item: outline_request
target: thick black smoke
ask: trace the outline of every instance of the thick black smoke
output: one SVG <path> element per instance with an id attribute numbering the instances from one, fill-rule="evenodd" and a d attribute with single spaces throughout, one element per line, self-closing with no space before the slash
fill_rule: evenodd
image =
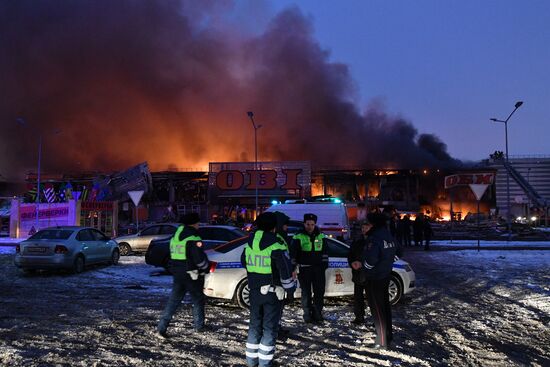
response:
<path id="1" fill-rule="evenodd" d="M 231 2 L 203 1 L 5 1 L 0 4 L 0 173 L 9 178 L 35 167 L 38 136 L 43 136 L 44 170 L 60 172 L 79 170 L 107 171 L 120 169 L 147 160 L 154 170 L 175 167 L 203 167 L 210 161 L 252 160 L 254 156 L 253 130 L 245 112 L 253 109 L 258 123 L 264 126 L 258 131 L 260 159 L 311 160 L 318 165 L 361 165 L 367 168 L 445 166 L 456 164 L 446 151 L 446 146 L 433 135 L 417 136 L 417 130 L 408 122 L 388 116 L 381 109 L 371 108 L 362 114 L 354 103 L 354 86 L 346 65 L 329 62 L 329 54 L 314 40 L 311 22 L 294 7 L 276 15 L 261 35 L 248 35 L 223 16 L 232 6 Z M 16 124 L 17 117 L 24 117 L 25 125 Z M 55 128 L 62 131 L 59 135 L 52 134 Z"/>

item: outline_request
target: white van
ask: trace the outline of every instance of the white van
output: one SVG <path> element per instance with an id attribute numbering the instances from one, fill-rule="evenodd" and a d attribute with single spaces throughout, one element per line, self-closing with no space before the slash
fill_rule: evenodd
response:
<path id="1" fill-rule="evenodd" d="M 342 240 L 349 240 L 350 236 L 350 231 L 347 213 L 345 205 L 342 203 L 299 202 L 301 203 L 290 203 L 274 204 L 265 211 L 272 212 L 279 211 L 285 213 L 292 220 L 303 221 L 303 215 L 310 212 L 318 216 L 317 225 L 323 233 L 331 237 Z"/>

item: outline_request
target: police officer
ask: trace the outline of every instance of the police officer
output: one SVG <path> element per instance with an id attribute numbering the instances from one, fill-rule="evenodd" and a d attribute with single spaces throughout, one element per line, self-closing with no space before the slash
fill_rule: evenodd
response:
<path id="1" fill-rule="evenodd" d="M 348 257 L 348 262 L 352 270 L 352 280 L 354 283 L 354 299 L 353 308 L 355 316 L 353 323 L 357 325 L 365 325 L 365 296 L 367 289 L 367 285 L 366 272 L 363 268 L 363 260 L 364 252 L 368 239 L 368 233 L 371 229 L 373 225 L 368 222 L 361 223 L 361 235 L 352 243 Z"/>
<path id="2" fill-rule="evenodd" d="M 375 349 L 387 349 L 392 341 L 392 322 L 391 307 L 388 288 L 395 255 L 397 250 L 394 240 L 387 227 L 387 218 L 385 214 L 381 213 L 370 213 L 367 217 L 373 227 L 369 232 L 367 244 L 364 254 L 364 260 L 363 264 L 367 275 L 367 298 L 376 331 Z"/>
<path id="3" fill-rule="evenodd" d="M 157 327 L 158 334 L 163 337 L 166 337 L 166 332 L 173 315 L 182 301 L 186 293 L 189 292 L 192 300 L 193 308 L 194 329 L 198 332 L 204 331 L 205 324 L 204 305 L 205 304 L 203 291 L 204 283 L 204 275 L 209 271 L 209 261 L 203 250 L 202 245 L 201 238 L 198 234 L 198 228 L 200 219 L 198 213 L 190 213 L 183 217 L 183 225 L 178 228 L 170 242 L 170 252 L 171 260 L 169 265 L 169 269 L 173 276 L 173 285 L 170 297 Z"/>
<path id="4" fill-rule="evenodd" d="M 294 292 L 296 283 L 292 276 L 292 265 L 285 244 L 280 241 L 275 234 L 276 218 L 274 213 L 267 212 L 259 215 L 256 221 L 258 229 L 249 238 L 241 257 L 241 263 L 247 269 L 250 303 L 250 318 L 246 350 L 246 360 L 248 366 L 271 366 L 275 349 L 275 345 L 284 297 L 286 292 Z"/>
<path id="5" fill-rule="evenodd" d="M 288 246 L 290 240 L 288 236 L 288 225 L 291 219 L 285 214 L 283 212 L 275 211 L 274 214 L 275 214 L 277 223 L 275 232 L 277 237 L 286 247 L 288 252 L 289 248 L 289 244 Z M 283 328 L 281 324 L 282 320 L 280 322 L 278 333 L 278 340 L 285 340 L 290 332 L 288 329 Z M 287 296 L 284 303 L 281 309 L 282 314 L 285 305 L 293 300 L 293 294 L 287 291 Z M 294 268 L 292 274 L 294 280 L 296 277 L 296 273 Z"/>
<path id="6" fill-rule="evenodd" d="M 328 267 L 328 255 L 326 252 L 325 236 L 316 225 L 317 217 L 315 214 L 308 213 L 304 215 L 304 229 L 294 236 L 291 245 L 290 251 L 292 262 L 299 267 L 298 274 L 298 278 L 302 292 L 301 301 L 303 312 L 303 318 L 306 323 L 323 321 L 322 311 L 324 303 L 325 281 L 325 271 Z M 312 289 L 313 291 L 313 303 L 312 300 Z"/>

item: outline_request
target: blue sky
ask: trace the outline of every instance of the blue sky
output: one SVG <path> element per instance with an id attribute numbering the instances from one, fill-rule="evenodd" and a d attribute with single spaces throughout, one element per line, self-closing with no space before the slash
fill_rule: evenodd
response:
<path id="1" fill-rule="evenodd" d="M 432 133 L 438 136 L 447 144 L 449 152 L 456 158 L 476 160 L 485 158 L 495 150 L 504 150 L 504 125 L 489 122 L 490 117 L 505 119 L 513 109 L 516 101 L 521 100 L 525 103 L 509 121 L 509 155 L 550 154 L 550 1 L 459 1 L 427 0 L 412 1 L 308 0 L 279 0 L 270 2 L 265 7 L 245 0 L 240 6 L 257 6 L 258 18 L 253 20 L 257 26 L 269 19 L 268 13 L 274 13 L 290 6 L 297 6 L 312 19 L 316 36 L 321 46 L 330 52 L 332 61 L 348 64 L 358 89 L 357 105 L 362 109 L 374 101 L 382 102 L 388 112 L 405 117 L 422 133 Z"/>

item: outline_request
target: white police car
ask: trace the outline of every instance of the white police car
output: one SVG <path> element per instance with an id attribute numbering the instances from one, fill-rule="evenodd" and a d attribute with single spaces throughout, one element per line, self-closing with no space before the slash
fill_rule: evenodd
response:
<path id="1" fill-rule="evenodd" d="M 232 300 L 245 309 L 249 306 L 249 293 L 246 269 L 241 266 L 240 258 L 248 238 L 244 237 L 239 239 L 223 244 L 207 252 L 211 265 L 210 273 L 206 275 L 204 289 L 204 293 L 210 297 Z M 353 295 L 354 286 L 351 273 L 347 259 L 349 249 L 348 245 L 335 239 L 327 238 L 329 261 L 329 267 L 326 273 L 326 281 L 325 296 L 329 297 Z M 390 300 L 393 305 L 399 302 L 403 295 L 411 292 L 415 286 L 415 273 L 407 262 L 399 259 L 394 262 L 389 287 Z M 300 296 L 299 287 L 295 295 Z"/>

